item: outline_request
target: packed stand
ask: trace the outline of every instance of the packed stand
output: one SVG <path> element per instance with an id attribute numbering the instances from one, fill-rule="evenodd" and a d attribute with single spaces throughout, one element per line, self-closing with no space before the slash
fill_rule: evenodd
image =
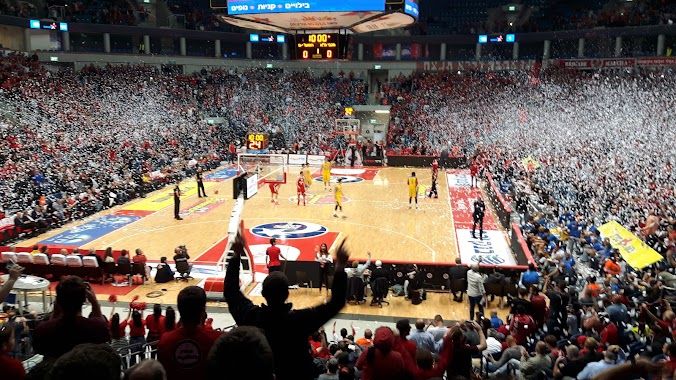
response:
<path id="1" fill-rule="evenodd" d="M 0 169 L 0 186 L 4 195 L 0 202 L 4 238 L 10 238 L 3 228 L 14 225 L 33 232 L 39 232 L 125 202 L 193 174 L 196 164 L 211 170 L 229 156 L 231 143 L 239 148 L 247 132 L 271 132 L 273 149 L 280 150 L 296 145 L 294 149 L 315 153 L 333 148 L 333 119 L 339 117 L 342 106 L 363 103 L 366 99 L 364 82 L 350 74 L 337 78 L 327 75 L 318 77 L 309 72 L 285 74 L 280 71 L 256 70 L 216 70 L 187 75 L 163 73 L 151 66 L 87 66 L 80 71 L 48 71 L 33 58 L 19 54 L 11 54 L 0 58 L 0 101 L 5 109 L 13 110 L 0 119 L 0 155 L 3 159 Z M 221 117 L 226 121 L 219 125 L 208 125 L 206 118 Z"/>

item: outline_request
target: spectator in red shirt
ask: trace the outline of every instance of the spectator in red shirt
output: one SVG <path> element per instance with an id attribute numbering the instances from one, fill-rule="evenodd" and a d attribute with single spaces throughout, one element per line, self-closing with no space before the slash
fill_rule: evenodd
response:
<path id="1" fill-rule="evenodd" d="M 281 250 L 276 246 L 276 238 L 271 238 L 270 241 L 271 246 L 267 248 L 266 253 L 266 264 L 268 268 L 269 273 L 281 270 L 281 265 L 280 258 L 286 261 L 286 258 L 281 254 Z"/>
<path id="2" fill-rule="evenodd" d="M 23 365 L 19 360 L 9 357 L 8 353 L 13 351 L 15 343 L 15 338 L 14 329 L 12 323 L 5 323 L 0 326 L 0 366 L 3 376 L 8 379 L 19 380 L 24 379 L 26 375 Z"/>
<path id="3" fill-rule="evenodd" d="M 399 333 L 399 334 L 395 339 L 395 346 L 400 345 L 406 350 L 411 359 L 415 360 L 417 353 L 417 347 L 415 343 L 407 339 L 407 338 L 410 333 L 411 329 L 410 323 L 408 319 L 402 319 L 397 322 L 396 327 Z"/>
<path id="4" fill-rule="evenodd" d="M 601 321 L 601 329 L 600 334 L 601 340 L 601 344 L 607 347 L 611 345 L 618 345 L 620 341 L 619 334 L 617 326 L 613 323 L 605 313 L 600 313 L 599 317 Z"/>
<path id="5" fill-rule="evenodd" d="M 272 350 L 265 336 L 260 329 L 250 326 L 240 326 L 221 336 L 217 339 L 209 353 L 207 364 L 207 380 L 220 380 L 224 378 L 224 374 L 231 372 L 233 368 L 239 368 L 246 369 L 246 377 L 250 379 L 267 380 L 274 380 L 274 359 Z"/>
<path id="6" fill-rule="evenodd" d="M 110 339 L 108 327 L 102 315 L 99 303 L 91 288 L 79 276 L 71 276 L 62 280 L 56 287 L 56 299 L 52 318 L 37 325 L 33 337 L 33 346 L 36 352 L 48 358 L 57 359 L 78 345 L 84 343 L 94 343 L 98 344 L 107 343 Z M 87 299 L 92 308 L 89 319 L 82 317 L 82 306 Z"/>
<path id="7" fill-rule="evenodd" d="M 542 327 L 545 321 L 547 314 L 547 308 L 546 301 L 545 297 L 541 294 L 537 285 L 531 285 L 531 296 L 530 300 L 531 306 L 531 315 L 538 327 Z"/>
<path id="8" fill-rule="evenodd" d="M 142 311 L 140 312 L 135 309 L 132 313 L 132 318 L 128 321 L 128 325 L 130 329 L 130 341 L 132 355 L 130 359 L 130 364 L 133 365 L 136 363 L 136 356 L 140 354 L 146 341 L 145 337 L 146 333 L 146 323 L 143 319 Z"/>
<path id="9" fill-rule="evenodd" d="M 162 327 L 165 323 L 165 318 L 162 314 L 162 309 L 160 304 L 155 304 L 153 308 L 153 314 L 146 317 L 145 324 L 148 330 L 148 334 L 146 340 L 149 343 L 155 342 L 159 341 L 163 331 Z M 153 360 L 155 357 L 155 352 L 152 355 Z M 155 345 L 152 346 L 155 347 Z"/>
<path id="10" fill-rule="evenodd" d="M 214 343 L 222 333 L 218 331 L 205 329 L 201 324 L 206 313 L 206 294 L 203 288 L 195 286 L 190 286 L 183 289 L 179 294 L 177 300 L 178 307 L 181 317 L 182 327 L 163 334 L 158 344 L 158 358 L 166 370 L 168 380 L 204 379 L 206 374 L 207 357 Z"/>
<path id="11" fill-rule="evenodd" d="M 176 327 L 176 315 L 174 310 L 173 307 L 169 306 L 166 308 L 164 324 L 161 325 L 162 329 L 162 334 L 167 333 L 165 332 L 173 331 Z"/>
<path id="12" fill-rule="evenodd" d="M 405 369 L 404 360 L 401 353 L 393 350 L 395 342 L 395 336 L 391 329 L 387 327 L 381 327 L 376 330 L 374 340 L 374 345 L 363 351 L 356 363 L 356 368 L 362 371 L 361 380 L 374 380 L 385 379 L 392 380 L 405 379 L 406 374 Z"/>

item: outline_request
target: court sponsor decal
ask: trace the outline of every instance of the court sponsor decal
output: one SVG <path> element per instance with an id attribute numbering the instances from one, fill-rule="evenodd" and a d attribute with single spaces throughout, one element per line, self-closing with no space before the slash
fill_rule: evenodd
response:
<path id="1" fill-rule="evenodd" d="M 330 178 L 330 183 L 337 183 L 339 178 L 343 179 L 342 180 L 342 183 L 355 183 L 364 181 L 364 179 L 360 177 L 348 176 L 336 176 L 332 175 Z M 315 181 L 321 183 L 323 182 L 323 177 L 321 176 L 317 176 L 312 179 Z"/>
<path id="2" fill-rule="evenodd" d="M 459 253 L 463 264 L 476 264 L 481 256 L 482 264 L 502 266 L 508 265 L 516 265 L 513 255 L 504 235 L 501 231 L 489 230 L 484 232 L 482 236 L 482 240 L 479 240 L 479 232 L 477 228 L 476 233 L 477 239 L 472 238 L 472 231 L 468 229 L 456 229 L 456 235 L 458 243 Z"/>
<path id="3" fill-rule="evenodd" d="M 97 239 L 109 233 L 119 229 L 140 219 L 140 216 L 129 216 L 107 215 L 75 227 L 49 238 L 42 240 L 38 244 L 56 245 L 78 247 Z"/>
<path id="4" fill-rule="evenodd" d="M 235 168 L 225 168 L 206 175 L 205 174 L 204 179 L 210 181 L 225 181 L 237 175 L 238 170 Z"/>
<path id="5" fill-rule="evenodd" d="M 250 230 L 253 235 L 266 238 L 293 239 L 300 239 L 316 237 L 326 234 L 328 232 L 328 228 L 319 224 L 303 222 L 279 222 L 277 223 L 270 223 L 262 224 L 252 227 Z"/>
<path id="6" fill-rule="evenodd" d="M 468 174 L 447 174 L 447 181 L 449 187 L 460 187 L 467 188 L 471 187 L 471 176 Z"/>
<path id="7" fill-rule="evenodd" d="M 339 175 L 353 176 L 361 178 L 365 180 L 373 180 L 379 171 L 378 169 L 356 168 L 331 168 L 331 174 Z"/>
<path id="8" fill-rule="evenodd" d="M 124 208 L 124 211 L 132 210 L 153 211 L 158 211 L 169 206 L 173 206 L 174 201 L 173 198 L 173 186 L 168 186 L 160 191 L 159 193 L 139 201 Z M 183 194 L 180 199 L 184 200 L 186 198 L 197 194 L 196 182 L 192 181 L 191 182 L 183 184 L 179 186 Z M 217 185 L 217 182 L 204 182 L 205 189 L 208 189 Z"/>
<path id="9" fill-rule="evenodd" d="M 333 205 L 336 203 L 334 194 L 316 194 L 314 195 L 308 195 L 306 198 L 306 204 L 311 205 Z M 293 196 L 289 198 L 289 202 L 296 204 L 298 196 Z M 349 197 L 342 196 L 341 199 L 344 204 L 350 201 Z"/>
<path id="10" fill-rule="evenodd" d="M 204 214 L 214 209 L 223 204 L 225 200 L 222 198 L 205 198 L 201 200 L 193 205 L 180 211 L 179 214 L 180 216 L 184 217 L 196 214 Z"/>

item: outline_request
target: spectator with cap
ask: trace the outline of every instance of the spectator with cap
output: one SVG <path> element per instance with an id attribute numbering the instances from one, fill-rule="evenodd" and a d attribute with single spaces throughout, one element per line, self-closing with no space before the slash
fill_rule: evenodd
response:
<path id="1" fill-rule="evenodd" d="M 379 327 L 376 331 L 374 339 L 374 345 L 363 351 L 355 366 L 361 371 L 361 380 L 377 380 L 381 379 L 396 380 L 401 380 L 405 379 L 405 367 L 403 358 L 401 353 L 393 350 L 395 342 L 395 336 L 391 329 L 387 327 Z"/>

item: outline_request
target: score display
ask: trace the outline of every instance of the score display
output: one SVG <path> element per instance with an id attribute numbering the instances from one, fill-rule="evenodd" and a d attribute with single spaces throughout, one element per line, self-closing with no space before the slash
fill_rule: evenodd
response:
<path id="1" fill-rule="evenodd" d="M 296 35 L 296 58 L 300 60 L 327 60 L 339 58 L 338 43 L 338 34 L 334 33 L 318 33 L 318 34 Z"/>
<path id="2" fill-rule="evenodd" d="M 265 133 L 251 133 L 247 135 L 246 146 L 247 153 L 254 154 L 260 154 L 267 153 L 269 148 L 269 134 Z"/>
<path id="3" fill-rule="evenodd" d="M 269 13 L 284 13 L 307 12 L 341 12 L 364 11 L 385 11 L 385 2 L 382 0 L 315 0 L 293 1 L 275 0 L 227 0 L 226 2 L 228 15 L 235 15 Z M 212 0 L 211 3 L 212 8 L 217 8 L 222 7 L 223 0 Z"/>

